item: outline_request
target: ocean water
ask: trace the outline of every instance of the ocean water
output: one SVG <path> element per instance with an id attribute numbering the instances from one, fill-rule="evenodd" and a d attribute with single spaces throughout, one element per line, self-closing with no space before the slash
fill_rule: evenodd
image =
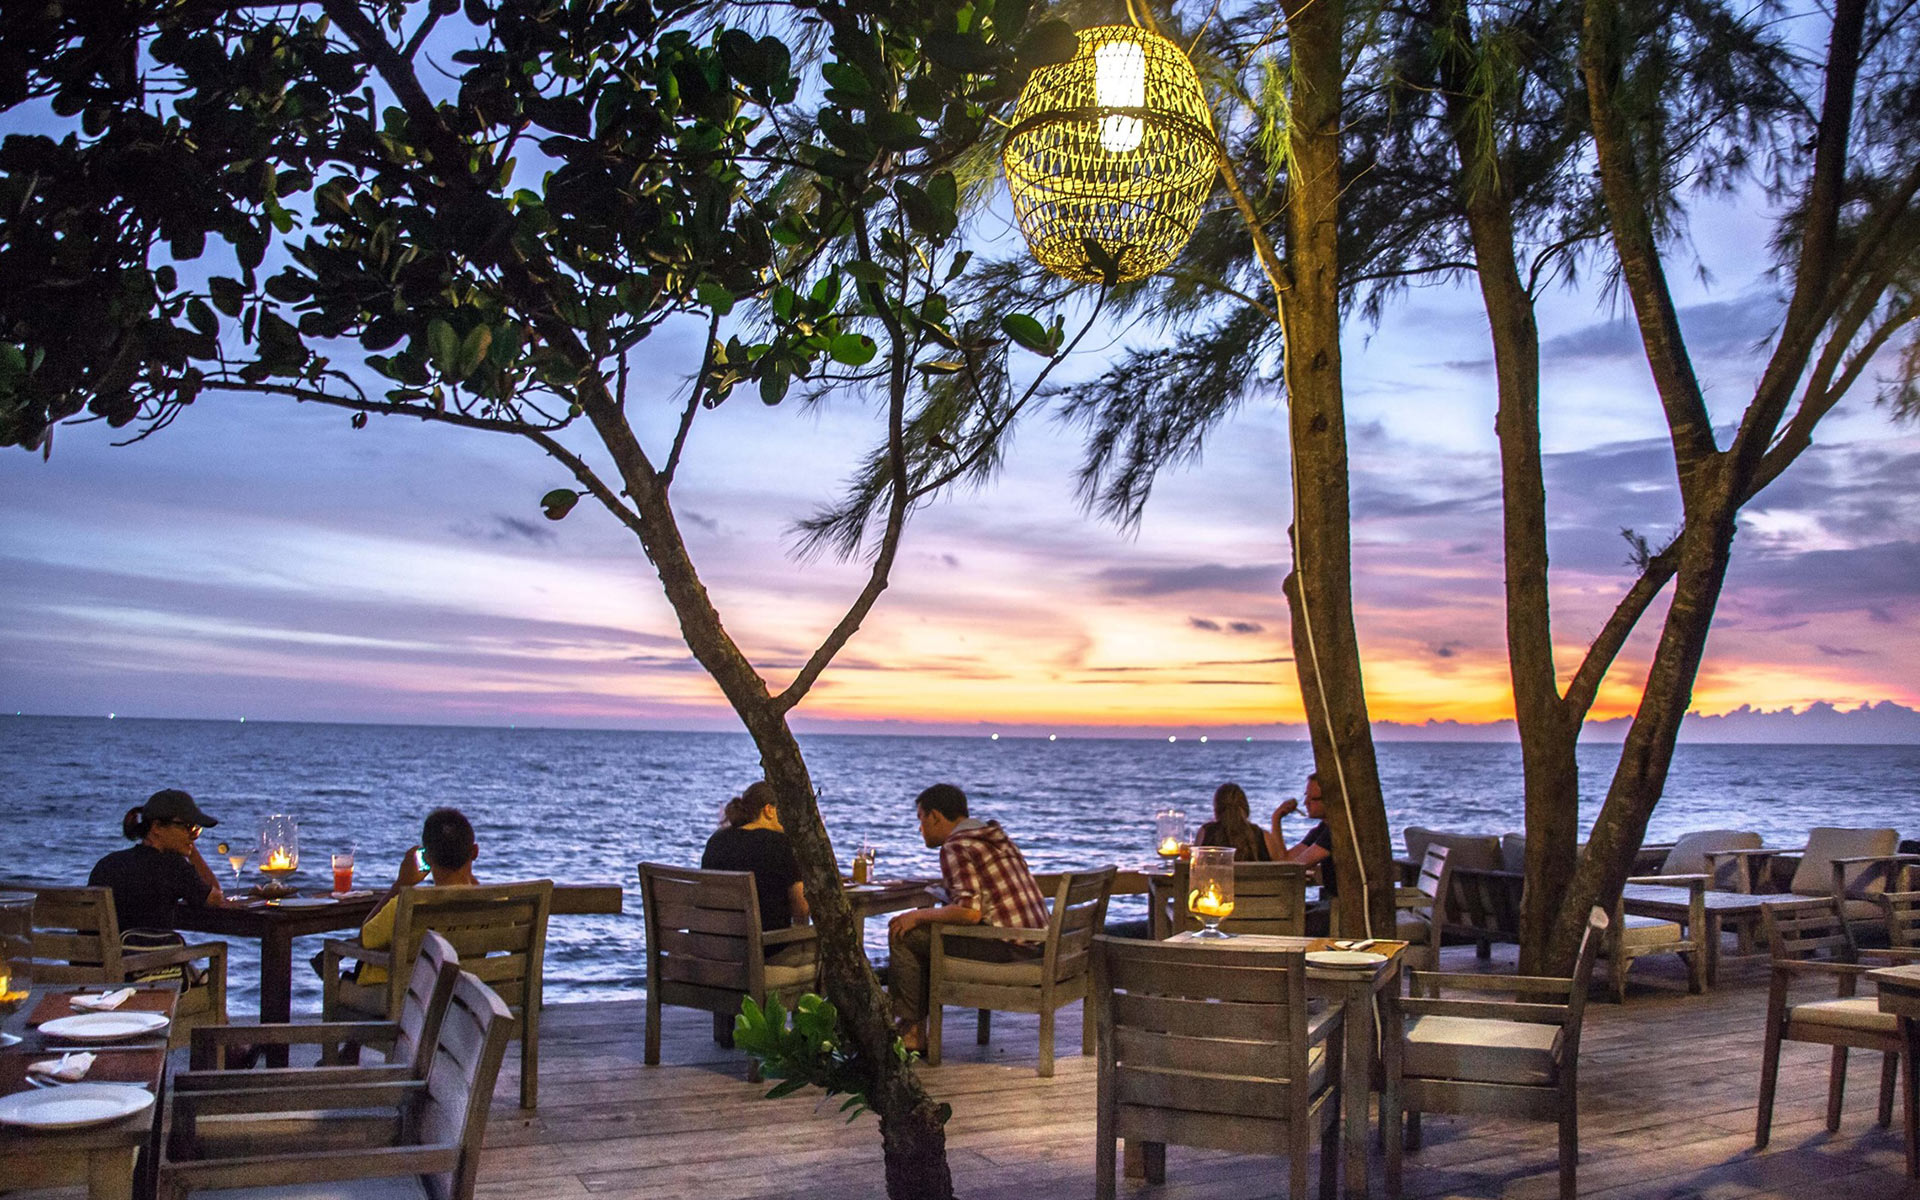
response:
<path id="1" fill-rule="evenodd" d="M 122 846 L 120 815 L 159 787 L 185 787 L 222 825 L 202 836 L 202 850 L 225 879 L 227 865 L 210 851 L 222 839 L 251 844 L 268 814 L 289 813 L 300 821 L 303 885 L 326 886 L 328 852 L 355 847 L 358 886 L 385 887 L 432 807 L 458 806 L 474 821 L 481 852 L 475 871 L 485 882 L 550 876 L 561 882 L 617 881 L 628 889 L 625 914 L 553 919 L 545 979 L 551 1000 L 638 996 L 645 966 L 635 864 L 642 860 L 695 864 L 726 800 L 758 776 L 758 757 L 746 735 L 36 717 L 0 718 L 0 777 L 7 803 L 0 876 L 83 884 L 94 860 Z M 1299 789 L 1312 760 L 1305 742 L 841 736 L 801 739 L 842 862 L 865 839 L 880 847 L 879 874 L 938 874 L 936 854 L 919 844 L 911 799 L 928 783 L 948 780 L 968 791 L 974 814 L 1002 821 L 1038 871 L 1149 859 L 1155 810 L 1173 804 L 1205 820 L 1216 784 L 1235 779 L 1248 790 L 1257 819 Z M 1812 825 L 1885 825 L 1920 838 L 1920 746 L 1682 745 L 1648 838 L 1663 841 L 1692 828 L 1756 828 L 1771 844 L 1794 845 Z M 1378 750 L 1391 824 L 1503 833 L 1521 826 L 1521 765 L 1516 744 L 1382 742 Z M 257 943 L 230 943 L 231 1011 L 250 1014 L 257 1003 Z M 1582 748 L 1583 829 L 1594 819 L 1618 750 L 1598 744 Z M 296 945 L 295 1010 L 318 1008 L 318 982 L 302 964 L 309 950 Z"/>

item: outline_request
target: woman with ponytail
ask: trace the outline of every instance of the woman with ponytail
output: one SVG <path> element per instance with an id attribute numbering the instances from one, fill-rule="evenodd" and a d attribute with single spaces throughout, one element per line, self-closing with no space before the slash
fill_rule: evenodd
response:
<path id="1" fill-rule="evenodd" d="M 810 911 L 792 850 L 780 823 L 772 786 L 763 780 L 754 782 L 726 805 L 725 823 L 708 841 L 701 860 L 701 869 L 750 871 L 754 874 L 763 930 L 775 930 L 806 923 Z"/>
<path id="2" fill-rule="evenodd" d="M 1272 832 L 1260 829 L 1251 823 L 1249 800 L 1241 786 L 1233 782 L 1226 782 L 1217 789 L 1213 800 L 1214 820 L 1202 825 L 1196 838 L 1197 845 L 1229 847 L 1234 849 L 1236 862 L 1266 862 L 1278 859 L 1280 849 Z"/>
<path id="3" fill-rule="evenodd" d="M 93 868 L 87 884 L 111 888 L 122 933 L 132 930 L 174 930 L 174 913 L 179 909 L 223 905 L 224 899 L 217 877 L 197 849 L 196 840 L 202 829 L 217 825 L 217 820 L 200 810 L 191 795 L 179 789 L 164 789 L 123 815 L 122 834 L 136 844 L 104 856 Z"/>

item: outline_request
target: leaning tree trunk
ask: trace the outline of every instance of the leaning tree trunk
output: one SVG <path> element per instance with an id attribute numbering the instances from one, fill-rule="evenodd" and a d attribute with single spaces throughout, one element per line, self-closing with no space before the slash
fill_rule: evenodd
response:
<path id="1" fill-rule="evenodd" d="M 912 1071 L 892 1054 L 894 1037 L 885 996 L 865 955 L 860 931 L 841 889 L 837 860 L 822 819 L 800 749 L 783 718 L 770 713 L 756 715 L 747 723 L 761 752 L 764 774 L 776 791 L 778 810 L 800 867 L 819 936 L 823 989 L 840 1013 L 842 1029 L 853 1038 L 869 1071 L 868 1100 L 880 1119 L 887 1192 L 894 1200 L 949 1199 L 954 1193 L 945 1151 L 944 1127 L 938 1106 L 920 1085 Z"/>
<path id="2" fill-rule="evenodd" d="M 1610 907 L 1630 874 L 1649 819 L 1663 790 L 1681 725 L 1690 701 L 1730 559 L 1737 505 L 1720 489 L 1713 503 L 1689 513 L 1672 600 L 1639 705 L 1631 725 L 1608 794 L 1568 889 L 1544 956 L 1547 967 L 1561 973 L 1571 970 L 1589 906 Z"/>
<path id="3" fill-rule="evenodd" d="M 1390 936 L 1393 928 L 1393 876 L 1387 823 L 1367 711 L 1352 603 L 1348 465 L 1341 373 L 1338 229 L 1344 5 L 1327 0 L 1285 0 L 1294 76 L 1287 207 L 1291 286 L 1279 296 L 1285 328 L 1287 394 L 1293 447 L 1295 562 L 1287 582 L 1297 672 L 1334 839 L 1343 929 L 1367 929 Z"/>
<path id="4" fill-rule="evenodd" d="M 799 747 L 785 719 L 786 701 L 773 695 L 725 629 L 689 557 L 663 487 L 610 395 L 591 395 L 585 409 L 619 469 L 638 518 L 634 528 L 656 570 L 690 651 L 717 683 L 760 750 L 763 772 L 776 793 L 776 806 L 796 857 L 817 929 L 824 987 L 868 1070 L 867 1102 L 880 1119 L 888 1195 L 895 1200 L 951 1200 L 953 1193 L 940 1110 L 906 1065 L 892 1055 L 893 1034 L 881 988 L 865 957 L 862 937 L 843 894 L 836 857 Z"/>

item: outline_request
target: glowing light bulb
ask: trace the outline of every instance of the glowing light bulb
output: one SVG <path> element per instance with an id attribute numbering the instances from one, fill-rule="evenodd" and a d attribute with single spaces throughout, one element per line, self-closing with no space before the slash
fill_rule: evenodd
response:
<path id="1" fill-rule="evenodd" d="M 1141 43 L 1130 41 L 1114 41 L 1096 48 L 1095 103 L 1102 108 L 1143 108 L 1146 101 L 1146 49 Z M 1100 130 L 1100 145 L 1107 153 L 1122 154 L 1135 150 L 1144 139 L 1144 122 L 1138 117 L 1111 115 L 1102 119 Z"/>

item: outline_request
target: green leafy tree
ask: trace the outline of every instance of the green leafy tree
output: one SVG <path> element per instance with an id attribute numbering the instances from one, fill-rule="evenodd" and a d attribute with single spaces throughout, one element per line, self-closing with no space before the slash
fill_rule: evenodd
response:
<path id="1" fill-rule="evenodd" d="M 1007 337 L 1052 358 L 1064 336 L 1025 315 L 996 328 L 953 308 L 947 293 L 964 274 L 951 165 L 973 146 L 1034 64 L 1070 55 L 1073 40 L 1058 23 L 1029 22 L 1026 0 L 900 6 L 825 2 L 762 9 L 654 0 L 314 0 L 261 6 L 221 0 L 104 0 L 10 7 L 0 46 L 0 103 L 11 127 L 0 154 L 0 442 L 48 451 L 61 422 L 89 418 L 146 437 L 213 397 L 284 398 L 347 409 L 356 428 L 381 415 L 517 437 L 552 459 L 568 478 L 540 501 L 556 521 L 587 498 L 633 533 L 655 570 L 689 647 L 752 734 L 811 897 L 843 1070 L 878 1115 L 891 1196 L 950 1196 L 940 1107 L 925 1094 L 900 1054 L 847 904 L 806 767 L 786 719 L 881 597 L 911 508 L 991 460 L 1006 418 L 1026 402 L 1007 386 Z M 886 431 L 878 513 L 859 532 L 870 558 L 863 586 L 808 660 L 776 687 L 731 638 L 686 546 L 669 497 L 694 421 L 744 392 L 764 404 L 847 389 L 875 398 Z M 634 369 L 653 332 L 690 318 L 708 329 L 687 390 L 661 388 L 659 368 Z M 665 445 L 643 445 L 635 415 L 677 412 Z"/>

